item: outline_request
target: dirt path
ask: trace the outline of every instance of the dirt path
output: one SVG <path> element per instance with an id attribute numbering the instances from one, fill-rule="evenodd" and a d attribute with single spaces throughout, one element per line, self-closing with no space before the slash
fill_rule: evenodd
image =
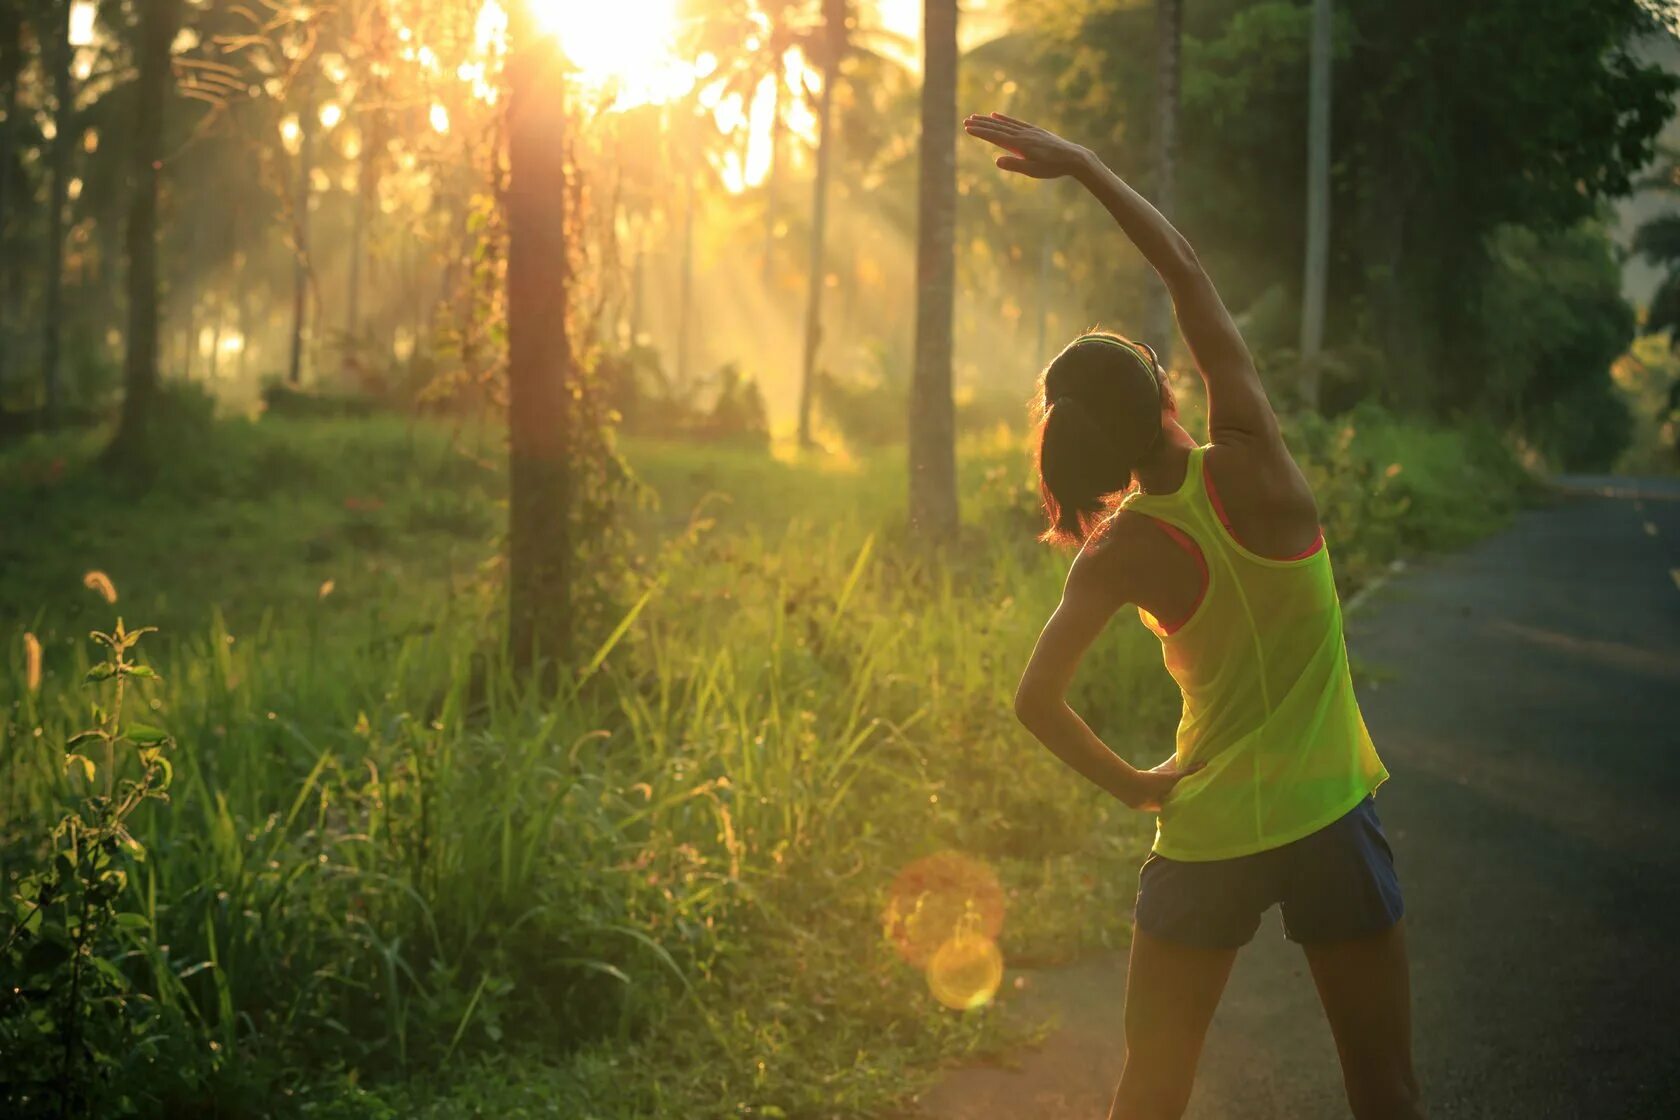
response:
<path id="1" fill-rule="evenodd" d="M 1407 891 L 1419 1070 L 1432 1116 L 1580 1120 L 1680 1117 L 1680 654 L 1680 485 L 1581 479 L 1578 498 L 1522 516 L 1510 530 L 1462 554 L 1430 562 L 1390 582 L 1349 625 L 1350 648 L 1377 677 L 1361 688 L 1362 706 L 1393 779 L 1377 797 Z M 1192 1120 L 1313 1120 L 1348 1116 L 1332 1044 L 1299 952 L 1283 939 L 1275 910 L 1241 957 L 1212 1029 L 1188 1117 Z M 1058 1016 L 1062 1025 L 1041 1050 L 1021 1055 L 1019 1068 L 954 1070 L 916 1104 L 927 1120 L 1104 1120 L 1122 1061 L 1123 956 L 1106 955 L 1027 975 L 1024 1006 Z"/>

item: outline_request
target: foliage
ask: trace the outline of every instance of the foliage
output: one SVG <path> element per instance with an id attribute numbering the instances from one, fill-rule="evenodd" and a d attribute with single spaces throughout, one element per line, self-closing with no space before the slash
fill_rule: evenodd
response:
<path id="1" fill-rule="evenodd" d="M 41 837 L 6 835 L 7 842 L 25 845 L 26 874 L 7 884 L 10 915 L 0 953 L 0 1100 L 10 1117 L 112 1115 L 134 1111 L 146 1094 L 147 1068 L 173 1058 L 190 1028 L 177 1001 L 180 981 L 201 968 L 176 969 L 151 935 L 156 908 L 130 886 L 146 857 L 146 848 L 129 830 L 147 801 L 167 801 L 172 768 L 165 752 L 173 740 L 164 730 L 134 718 L 128 692 L 159 676 L 132 654 L 148 628 L 128 631 L 120 617 L 113 632 L 91 634 L 106 652 L 85 674 L 86 684 L 113 690 L 110 706 L 92 704 L 93 726 L 62 741 L 56 793 L 81 792 L 80 800 Z M 32 707 L 40 680 L 24 681 Z M 191 1077 L 191 1065 L 174 1075 Z"/>
<path id="2" fill-rule="evenodd" d="M 12 885 L 40 865 L 30 843 L 56 819 L 64 742 L 79 724 L 68 686 L 89 668 L 64 633 L 80 623 L 87 592 L 66 596 L 62 572 L 124 542 L 110 567 L 129 598 L 161 621 L 148 707 L 195 748 L 176 759 L 172 811 L 137 810 L 128 827 L 150 853 L 113 905 L 146 914 L 169 967 L 142 955 L 122 960 L 133 1008 L 157 1007 L 158 1045 L 187 1058 L 145 1064 L 139 1114 L 450 1116 L 546 1107 L 609 1117 L 758 1113 L 868 1115 L 918 1086 L 943 1059 L 987 1053 L 1033 1032 L 1009 1002 L 963 1016 L 941 1009 L 880 933 L 891 878 L 911 857 L 953 847 L 987 861 L 1010 899 L 1000 946 L 1011 965 L 1120 944 L 1147 822 L 1080 783 L 1023 737 L 1005 703 L 1022 657 L 1059 596 L 1065 559 L 1038 546 L 1030 467 L 1017 436 L 968 436 L 959 462 L 967 521 L 952 560 L 936 567 L 901 537 L 902 452 L 873 452 L 851 465 L 777 461 L 754 449 L 629 440 L 625 452 L 663 502 L 634 516 L 641 581 L 623 627 L 587 650 L 580 687 L 542 698 L 519 685 L 498 647 L 494 525 L 447 514 L 492 508 L 506 487 L 493 448 L 498 437 L 426 421 L 220 421 L 196 448 L 216 469 L 168 463 L 142 502 L 111 495 L 87 462 L 91 441 L 63 435 L 7 451 L 0 513 L 32 546 L 11 554 L 0 617 L 41 637 L 40 691 L 14 641 L 0 658 L 0 878 Z M 1522 481 L 1496 440 L 1365 413 L 1291 428 L 1318 490 L 1345 591 L 1409 550 L 1458 542 L 1497 523 Z M 1094 647 L 1071 699 L 1107 741 L 1136 761 L 1159 761 L 1178 709 L 1148 632 L 1121 622 Z"/>
<path id="3" fill-rule="evenodd" d="M 713 376 L 679 384 L 665 369 L 658 351 L 648 346 L 634 346 L 600 355 L 600 374 L 609 406 L 617 415 L 623 431 L 635 435 L 659 435 L 700 440 L 734 442 L 763 447 L 769 443 L 767 408 L 757 379 L 742 374 L 738 365 L 730 362 L 717 370 Z"/>
<path id="4" fill-rule="evenodd" d="M 1511 274 L 1513 226 L 1587 267 L 1596 252 L 1582 228 L 1605 199 L 1625 195 L 1671 111 L 1677 79 L 1637 53 L 1649 16 L 1635 0 L 1572 0 L 1548 5 L 1543 19 L 1521 0 L 1479 4 L 1468 14 L 1453 5 L 1355 0 L 1337 6 L 1329 346 L 1336 351 L 1380 354 L 1337 390 L 1343 404 L 1368 396 L 1398 408 L 1446 419 L 1466 410 L 1465 368 L 1498 369 L 1500 392 L 1475 398 L 1477 412 L 1498 425 L 1515 425 L 1561 462 L 1604 461 L 1625 440 L 1625 425 L 1607 393 L 1606 370 L 1618 351 L 1555 337 L 1539 356 L 1510 340 L 1550 326 L 1525 318 L 1501 319 L 1490 310 L 1502 302 L 1508 315 L 1526 311 L 1540 278 L 1524 288 Z M 1294 346 L 1303 237 L 1308 7 L 1286 0 L 1216 0 L 1187 9 L 1185 31 L 1179 221 L 1237 312 L 1268 304 L 1250 341 L 1263 350 Z M 1041 29 L 1041 64 L 1056 76 L 1054 102 L 1043 91 L 1010 113 L 1058 118 L 1148 193 L 1153 62 L 1136 44 L 1150 41 L 1152 9 L 1115 0 L 1023 0 L 1023 9 Z M 1089 315 L 1126 325 L 1142 295 L 1136 260 L 1100 240 L 1066 248 L 1069 256 L 1098 254 L 1094 276 L 1122 273 L 1120 282 L 1091 283 Z M 1553 306 L 1567 324 L 1612 324 L 1597 284 L 1577 284 Z M 1567 348 L 1584 361 L 1557 362 Z"/>
<path id="5" fill-rule="evenodd" d="M 862 449 L 900 444 L 906 440 L 906 383 L 899 377 L 886 378 L 878 373 L 841 376 L 819 369 L 816 379 L 815 392 L 821 418 L 834 426 L 847 446 Z M 994 390 L 980 392 L 969 386 L 957 390 L 954 395 L 955 421 L 958 434 L 986 434 L 1001 426 L 1006 429 L 1019 428 L 1029 410 L 1025 398 Z"/>
<path id="6" fill-rule="evenodd" d="M 1612 368 L 1612 376 L 1618 388 L 1627 398 L 1633 417 L 1633 434 L 1629 448 L 1617 464 L 1617 471 L 1633 474 L 1673 474 L 1680 470 L 1680 353 L 1676 353 L 1667 336 L 1656 334 L 1641 335 Z"/>
<path id="7" fill-rule="evenodd" d="M 379 407 L 378 401 L 361 394 L 332 393 L 320 390 L 303 390 L 290 385 L 277 377 L 265 382 L 262 391 L 263 408 L 266 415 L 296 419 L 369 416 Z"/>
<path id="8" fill-rule="evenodd" d="M 1601 230 L 1589 224 L 1549 234 L 1507 225 L 1491 236 L 1488 249 L 1495 267 L 1483 291 L 1485 355 L 1474 379 L 1466 379 L 1459 401 L 1466 410 L 1511 419 L 1515 430 L 1553 463 L 1567 470 L 1607 469 L 1629 444 L 1632 416 L 1610 377 L 1610 367 L 1634 339 L 1634 313 L 1622 297 L 1619 264 Z"/>

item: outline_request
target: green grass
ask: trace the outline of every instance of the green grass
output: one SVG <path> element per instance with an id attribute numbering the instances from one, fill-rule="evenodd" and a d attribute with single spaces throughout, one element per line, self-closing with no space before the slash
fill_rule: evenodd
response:
<path id="1" fill-rule="evenodd" d="M 634 441 L 627 455 L 660 501 L 632 514 L 647 604 L 585 687 L 548 701 L 522 691 L 500 652 L 498 535 L 505 487 L 496 435 L 382 420 L 222 423 L 144 487 L 100 477 L 85 437 L 27 443 L 0 455 L 0 870 L 9 885 L 39 857 L 48 827 L 75 792 L 61 765 L 64 740 L 86 723 L 87 631 L 113 619 L 160 627 L 143 651 L 162 679 L 144 692 L 154 720 L 175 735 L 173 804 L 144 810 L 138 830 L 151 855 L 132 875 L 125 903 L 147 921 L 122 963 L 137 1020 L 173 1025 L 136 1052 L 107 1107 L 155 1115 L 215 1107 L 223 1115 L 868 1116 L 915 1089 L 942 1063 L 1009 1045 L 1037 1030 L 1002 1002 L 969 1013 L 945 1010 L 883 932 L 881 917 L 893 876 L 915 857 L 954 847 L 993 869 L 1009 904 L 999 941 L 1006 964 L 1059 960 L 1096 946 L 1122 946 L 1149 822 L 1088 788 L 1017 728 L 1006 703 L 1037 631 L 1057 599 L 1067 559 L 1037 545 L 1026 456 L 1011 438 L 970 439 L 960 454 L 965 524 L 941 562 L 902 534 L 903 449 L 852 461 L 779 462 L 750 452 Z M 1401 551 L 1458 543 L 1499 523 L 1523 484 L 1499 444 L 1370 415 L 1298 429 L 1344 581 L 1361 580 Z M 1142 626 L 1119 624 L 1100 640 L 1082 670 L 1071 701 L 1114 748 L 1151 764 L 1168 752 L 1178 699 Z M 26 688 L 22 630 L 45 647 L 41 689 Z M 114 606 L 81 585 L 86 570 L 106 571 L 121 595 Z"/>

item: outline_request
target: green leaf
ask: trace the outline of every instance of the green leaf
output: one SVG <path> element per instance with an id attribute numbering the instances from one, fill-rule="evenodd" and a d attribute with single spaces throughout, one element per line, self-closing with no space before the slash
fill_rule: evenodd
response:
<path id="1" fill-rule="evenodd" d="M 65 767 L 67 774 L 74 764 L 79 764 L 82 769 L 85 780 L 90 783 L 94 780 L 96 770 L 95 765 L 90 759 L 78 753 L 70 753 L 65 756 Z"/>
<path id="2" fill-rule="evenodd" d="M 106 680 L 112 677 L 116 670 L 112 663 L 106 662 L 93 666 L 87 673 L 83 681 L 91 683 Z"/>
<path id="3" fill-rule="evenodd" d="M 132 724 L 123 731 L 122 738 L 141 746 L 153 746 L 167 741 L 169 737 L 163 729 L 147 724 L 137 723 Z"/>
<path id="4" fill-rule="evenodd" d="M 73 736 L 66 744 L 67 748 L 76 746 L 81 743 L 91 740 L 109 740 L 109 734 L 101 729 L 89 729 L 81 732 Z"/>
<path id="5" fill-rule="evenodd" d="M 127 666 L 124 671 L 129 676 L 139 678 L 152 679 L 156 680 L 161 678 L 150 666 L 140 665 Z"/>
<path id="6" fill-rule="evenodd" d="M 98 971 L 103 974 L 109 979 L 121 990 L 127 991 L 129 984 L 128 979 L 117 965 L 105 957 L 95 955 L 88 958 Z"/>
<path id="7" fill-rule="evenodd" d="M 135 912 L 124 911 L 116 914 L 113 919 L 116 925 L 122 928 L 140 930 L 146 930 L 151 928 L 151 923 L 145 915 Z"/>

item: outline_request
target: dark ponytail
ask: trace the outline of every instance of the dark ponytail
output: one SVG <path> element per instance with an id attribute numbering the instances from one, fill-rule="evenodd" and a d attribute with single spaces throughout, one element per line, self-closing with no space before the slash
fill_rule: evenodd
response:
<path id="1" fill-rule="evenodd" d="M 1050 524 L 1038 539 L 1064 545 L 1082 545 L 1114 502 L 1112 496 L 1129 488 L 1137 465 L 1153 450 L 1161 435 L 1163 411 L 1171 409 L 1171 399 L 1152 355 L 1110 334 L 1081 336 L 1055 357 L 1042 374 L 1038 399 L 1042 414 L 1034 440 L 1041 495 Z"/>
<path id="2" fill-rule="evenodd" d="M 1038 465 L 1043 501 L 1052 525 L 1041 538 L 1062 543 L 1082 543 L 1105 508 L 1104 496 L 1128 487 L 1133 466 L 1120 460 L 1114 440 L 1105 438 L 1103 429 L 1092 409 L 1072 395 L 1065 394 L 1053 400 L 1044 414 L 1038 444 Z"/>

